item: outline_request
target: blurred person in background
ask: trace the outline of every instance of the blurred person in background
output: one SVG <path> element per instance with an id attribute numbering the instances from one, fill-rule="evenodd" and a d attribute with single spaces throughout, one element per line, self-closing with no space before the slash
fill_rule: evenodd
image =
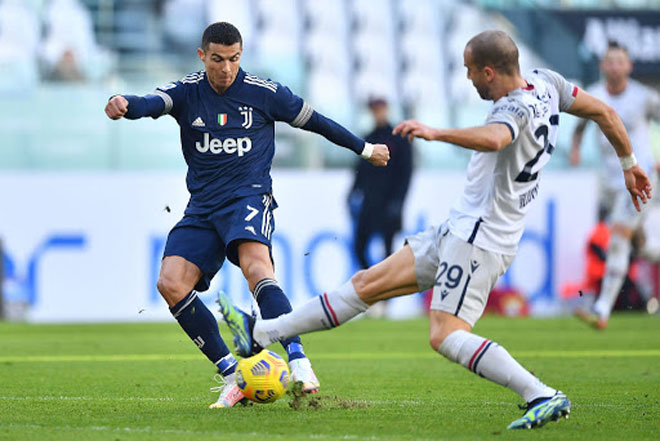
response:
<path id="1" fill-rule="evenodd" d="M 205 68 L 166 85 L 145 96 L 117 95 L 111 97 L 105 108 L 106 115 L 114 121 L 121 118 L 136 119 L 148 116 L 156 118 L 168 113 L 179 123 L 183 154 L 188 166 L 187 186 L 191 196 L 183 218 L 168 234 L 157 287 L 173 315 L 185 332 L 221 373 L 223 386 L 211 389 L 221 395 L 211 408 L 229 408 L 244 398 L 236 383 L 236 361 L 220 335 L 216 319 L 196 293 L 207 290 L 212 279 L 226 259 L 241 269 L 263 318 L 272 318 L 291 311 L 291 305 L 275 278 L 272 256 L 271 239 L 274 228 L 273 212 L 278 205 L 273 197 L 270 172 L 274 151 L 274 121 L 284 121 L 295 127 L 321 134 L 333 143 L 351 150 L 374 165 L 385 166 L 389 157 L 387 146 L 368 143 L 319 113 L 284 85 L 246 73 L 240 66 L 243 44 L 240 32 L 231 23 L 219 22 L 206 27 L 197 53 Z M 302 391 L 311 393 L 319 391 L 319 383 L 304 352 L 300 337 L 292 336 L 282 342 L 288 356 L 292 382 L 302 382 Z"/>
<path id="2" fill-rule="evenodd" d="M 637 210 L 651 195 L 651 185 L 645 173 L 636 163 L 624 125 L 611 107 L 572 84 L 559 74 L 548 69 L 534 69 L 523 76 L 520 71 L 517 46 L 507 34 L 501 31 L 485 31 L 472 38 L 464 49 L 464 62 L 468 77 L 482 99 L 494 101 L 483 125 L 464 129 L 436 129 L 411 120 L 395 126 L 394 133 L 412 138 L 448 142 L 473 151 L 467 170 L 467 181 L 462 193 L 452 208 L 447 222 L 407 238 L 405 246 L 375 266 L 357 273 L 342 286 L 312 299 L 289 313 L 272 320 L 255 318 L 234 307 L 224 294 L 218 295 L 221 311 L 235 336 L 240 354 L 245 355 L 289 336 L 337 327 L 364 311 L 372 304 L 381 300 L 410 294 L 432 288 L 429 341 L 432 348 L 447 359 L 460 364 L 477 375 L 509 388 L 526 401 L 524 414 L 509 425 L 507 429 L 525 429 L 539 427 L 568 415 L 571 403 L 565 394 L 545 384 L 517 362 L 503 346 L 472 332 L 473 326 L 482 315 L 490 292 L 498 279 L 512 263 L 523 233 L 525 217 L 539 192 L 539 174 L 550 159 L 558 135 L 559 113 L 566 112 L 594 120 L 606 135 L 620 158 L 626 186 Z"/>
<path id="3" fill-rule="evenodd" d="M 604 166 L 600 202 L 606 212 L 611 234 L 606 256 L 606 270 L 596 302 L 589 307 L 581 307 L 576 310 L 576 315 L 596 328 L 601 330 L 606 328 L 613 308 L 625 281 L 629 266 L 634 233 L 642 226 L 645 212 L 638 212 L 629 197 L 625 183 L 620 173 L 619 160 L 608 139 L 600 130 L 597 134 L 597 140 L 601 149 Z M 630 78 L 633 67 L 627 49 L 611 41 L 600 63 L 603 79 L 587 89 L 589 93 L 611 106 L 621 118 L 630 136 L 633 151 L 641 168 L 650 178 L 653 183 L 656 179 L 656 167 L 651 148 L 650 135 L 650 121 L 660 121 L 660 93 Z M 574 167 L 580 163 L 580 148 L 584 132 L 589 120 L 585 119 L 580 122 L 574 131 L 570 156 L 570 162 Z"/>
<path id="4" fill-rule="evenodd" d="M 108 73 L 112 58 L 111 54 L 97 44 L 90 11 L 77 0 L 51 0 L 45 12 L 45 35 L 42 42 L 40 56 L 42 64 L 43 75 L 46 80 L 54 81 L 73 82 L 99 78 Z"/>
<path id="5" fill-rule="evenodd" d="M 368 260 L 368 246 L 372 238 L 378 233 L 383 237 L 385 257 L 391 255 L 394 235 L 402 229 L 402 213 L 412 174 L 413 162 L 412 146 L 407 139 L 392 134 L 393 127 L 389 121 L 389 106 L 383 98 L 373 98 L 367 103 L 376 127 L 364 138 L 368 143 L 388 145 L 390 159 L 387 167 L 377 167 L 365 161 L 358 161 L 355 168 L 355 179 L 348 198 L 349 209 L 355 224 L 354 233 L 354 250 L 360 269 L 365 269 L 374 264 Z M 370 310 L 373 316 L 383 315 L 385 302 L 376 304 L 377 309 Z"/>

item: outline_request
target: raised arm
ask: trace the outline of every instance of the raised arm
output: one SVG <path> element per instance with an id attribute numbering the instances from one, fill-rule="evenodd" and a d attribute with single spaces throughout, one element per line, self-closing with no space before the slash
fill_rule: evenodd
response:
<path id="1" fill-rule="evenodd" d="M 370 144 L 361 139 L 339 124 L 332 120 L 313 110 L 309 118 L 300 128 L 319 134 L 335 144 L 352 150 L 375 166 L 386 166 L 389 159 L 389 151 L 386 145 L 380 144 Z"/>
<path id="2" fill-rule="evenodd" d="M 427 126 L 415 120 L 407 120 L 397 125 L 393 130 L 393 134 L 408 137 L 411 142 L 413 138 L 420 138 L 431 141 L 439 141 L 448 142 L 467 149 L 486 152 L 497 151 L 505 147 L 511 143 L 513 139 L 513 130 L 508 124 L 502 123 L 492 123 L 481 126 L 461 129 L 438 129 Z"/>
<path id="3" fill-rule="evenodd" d="M 651 184 L 644 171 L 639 167 L 633 154 L 629 138 L 621 120 L 612 107 L 583 90 L 579 90 L 572 105 L 566 110 L 571 114 L 594 121 L 606 137 L 617 153 L 623 169 L 626 186 L 631 195 L 632 200 L 637 210 L 642 210 L 638 198 L 645 204 L 651 196 Z"/>
<path id="4" fill-rule="evenodd" d="M 105 108 L 105 112 L 108 117 L 113 120 L 117 120 L 123 117 L 130 119 L 137 119 L 142 117 L 149 116 L 156 118 L 163 114 L 166 104 L 164 100 L 160 95 L 151 94 L 142 97 L 131 95 L 116 95 L 110 98 Z"/>

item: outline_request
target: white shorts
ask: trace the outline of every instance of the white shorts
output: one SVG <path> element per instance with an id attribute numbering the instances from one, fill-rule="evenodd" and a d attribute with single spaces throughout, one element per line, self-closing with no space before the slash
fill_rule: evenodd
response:
<path id="1" fill-rule="evenodd" d="M 453 235 L 445 222 L 441 227 L 434 226 L 406 239 L 414 255 L 416 276 L 419 290 L 423 291 L 433 288 L 433 295 L 431 303 L 431 310 L 439 310 L 452 314 L 473 326 L 483 313 L 490 292 L 498 279 L 506 271 L 515 256 L 496 253 L 484 250 Z"/>

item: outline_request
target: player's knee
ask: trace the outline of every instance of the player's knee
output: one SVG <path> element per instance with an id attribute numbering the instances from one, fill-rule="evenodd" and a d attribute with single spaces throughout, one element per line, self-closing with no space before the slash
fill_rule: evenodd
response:
<path id="1" fill-rule="evenodd" d="M 357 294 L 360 299 L 369 304 L 373 302 L 370 297 L 370 293 L 368 287 L 368 270 L 360 270 L 352 277 L 351 281 Z"/>
<path id="2" fill-rule="evenodd" d="M 183 298 L 188 292 L 187 287 L 184 286 L 184 284 L 177 280 L 163 275 L 161 275 L 157 282 L 157 288 L 160 294 L 170 303 L 173 301 L 175 302 L 179 299 Z"/>
<path id="3" fill-rule="evenodd" d="M 623 276 L 627 273 L 631 248 L 630 242 L 626 237 L 619 235 L 612 235 L 610 241 L 606 263 L 606 267 L 608 272 L 616 275 Z"/>
<path id="4" fill-rule="evenodd" d="M 242 271 L 245 278 L 248 282 L 248 284 L 251 290 L 255 288 L 253 287 L 260 281 L 265 278 L 274 278 L 272 267 L 267 263 L 259 260 L 255 260 L 241 266 Z"/>
<path id="5" fill-rule="evenodd" d="M 429 343 L 433 350 L 437 352 L 441 349 L 440 348 L 446 337 L 446 336 L 440 333 L 436 332 L 432 332 L 429 337 Z"/>

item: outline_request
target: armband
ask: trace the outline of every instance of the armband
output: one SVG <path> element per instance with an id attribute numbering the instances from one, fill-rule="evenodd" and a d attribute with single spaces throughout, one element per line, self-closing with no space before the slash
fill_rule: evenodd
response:
<path id="1" fill-rule="evenodd" d="M 619 159 L 621 166 L 624 171 L 626 171 L 632 168 L 637 165 L 637 161 L 635 156 L 636 155 L 632 154 L 631 155 L 623 157 L 619 157 Z"/>

